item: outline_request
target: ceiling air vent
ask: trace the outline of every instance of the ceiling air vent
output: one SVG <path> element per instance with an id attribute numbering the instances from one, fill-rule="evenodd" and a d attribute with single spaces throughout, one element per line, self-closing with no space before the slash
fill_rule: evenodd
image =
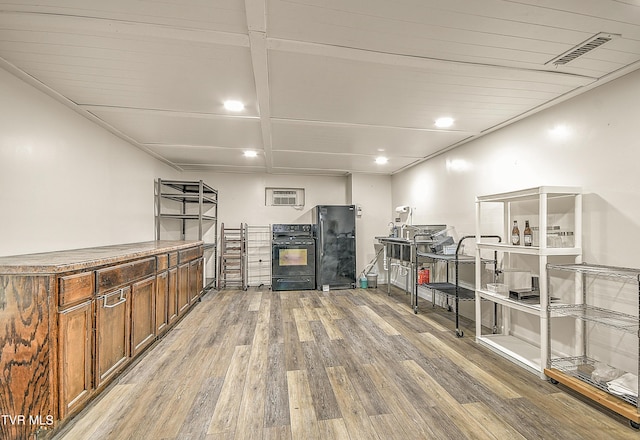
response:
<path id="1" fill-rule="evenodd" d="M 615 38 L 621 36 L 617 34 L 605 33 L 602 32 L 597 34 L 566 52 L 544 64 L 564 65 L 597 48 L 610 41 Z"/>

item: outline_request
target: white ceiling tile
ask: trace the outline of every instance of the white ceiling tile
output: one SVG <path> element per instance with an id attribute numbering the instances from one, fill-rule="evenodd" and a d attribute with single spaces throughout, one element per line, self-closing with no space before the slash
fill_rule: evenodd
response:
<path id="1" fill-rule="evenodd" d="M 458 121 L 458 129 L 468 131 L 480 131 L 541 104 L 558 95 L 570 91 L 574 86 L 557 81 L 542 71 L 535 89 L 527 89 L 526 83 L 535 82 L 535 75 L 528 74 L 531 79 L 510 78 L 513 72 L 503 73 L 495 69 L 479 69 L 479 76 L 473 76 L 463 68 L 459 72 L 454 64 L 447 73 L 424 69 L 323 56 L 310 55 L 272 50 L 270 54 L 271 112 L 273 117 L 317 121 L 337 121 L 359 124 L 374 124 L 410 128 L 432 128 L 433 121 L 447 112 Z"/>
<path id="2" fill-rule="evenodd" d="M 453 143 L 458 142 L 472 135 L 474 133 L 439 130 L 407 129 L 368 125 L 339 124 L 280 120 L 274 120 L 272 124 L 273 135 L 272 142 L 274 151 L 304 151 L 308 152 L 319 151 L 334 153 L 343 153 L 374 156 L 387 155 L 422 158 L 431 154 Z"/>
<path id="3" fill-rule="evenodd" d="M 2 11 L 37 13 L 51 15 L 90 17 L 111 20 L 162 25 L 170 27 L 192 28 L 203 30 L 215 29 L 229 32 L 246 33 L 247 29 L 244 8 L 244 0 L 218 0 L 214 2 L 203 0 L 173 0 L 153 1 L 111 0 L 107 1 L 97 0 L 57 0 L 53 1 L 31 0 L 0 0 L 0 4 Z"/>
<path id="4" fill-rule="evenodd" d="M 374 157 L 368 156 L 344 154 L 338 154 L 310 152 L 274 151 L 273 156 L 273 163 L 274 169 L 279 168 L 294 168 L 306 170 L 341 170 L 345 172 L 358 172 L 389 173 L 396 169 L 406 166 L 417 161 L 415 158 L 408 158 L 396 156 L 390 159 L 388 163 L 384 165 L 379 165 L 375 163 Z"/>
<path id="5" fill-rule="evenodd" d="M 215 113 L 222 113 L 222 101 L 233 98 L 244 101 L 249 114 L 257 115 L 257 103 L 249 48 L 182 41 L 149 41 L 136 37 L 83 37 L 69 33 L 52 35 L 28 32 L 20 42 L 9 41 L 5 31 L 0 32 L 0 54 L 4 54 L 7 60 L 78 104 Z M 83 39 L 81 44 L 72 44 L 79 38 Z"/>
<path id="6" fill-rule="evenodd" d="M 255 168 L 265 169 L 265 160 L 264 155 L 260 154 L 256 157 L 250 158 L 244 157 L 242 150 L 194 146 L 153 145 L 146 145 L 145 147 L 162 157 L 180 166 L 194 165 Z"/>
<path id="7" fill-rule="evenodd" d="M 553 66 L 544 66 L 544 62 L 561 52 L 566 45 L 572 46 L 601 31 L 613 32 L 616 28 L 634 40 L 640 39 L 640 17 L 636 8 L 610 2 L 590 1 L 585 11 L 582 0 L 572 0 L 560 2 L 548 1 L 543 5 L 536 1 L 517 1 L 489 0 L 470 2 L 466 0 L 444 0 L 434 1 L 408 0 L 392 2 L 381 0 L 369 0 L 365 9 L 358 0 L 335 1 L 315 0 L 274 0 L 269 2 L 271 37 L 356 48 L 385 53 L 392 53 L 481 64 L 554 70 Z"/>
<path id="8" fill-rule="evenodd" d="M 262 139 L 260 129 L 260 121 L 256 118 L 245 118 L 219 117 L 203 115 L 195 115 L 153 111 L 120 111 L 101 108 L 89 108 L 91 112 L 106 123 L 120 128 L 139 143 L 146 144 L 157 144 L 207 146 L 241 149 L 262 149 Z"/>

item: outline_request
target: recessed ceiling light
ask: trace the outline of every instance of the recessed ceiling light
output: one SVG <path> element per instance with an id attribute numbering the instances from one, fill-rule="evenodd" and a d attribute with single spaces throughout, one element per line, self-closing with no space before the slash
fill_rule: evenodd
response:
<path id="1" fill-rule="evenodd" d="M 244 152 L 244 156 L 247 157 L 257 157 L 257 152 L 252 150 L 248 150 Z"/>
<path id="2" fill-rule="evenodd" d="M 226 110 L 231 111 L 238 112 L 244 110 L 245 106 L 244 105 L 241 101 L 235 100 L 228 100 L 224 102 L 224 106 Z"/>
<path id="3" fill-rule="evenodd" d="M 440 117 L 442 118 L 438 118 L 435 122 L 436 127 L 441 128 L 447 128 L 452 126 L 454 121 L 454 119 L 450 117 Z"/>
<path id="4" fill-rule="evenodd" d="M 375 160 L 376 163 L 382 165 L 382 164 L 386 164 L 388 161 L 389 160 L 385 157 L 382 156 L 378 157 Z"/>

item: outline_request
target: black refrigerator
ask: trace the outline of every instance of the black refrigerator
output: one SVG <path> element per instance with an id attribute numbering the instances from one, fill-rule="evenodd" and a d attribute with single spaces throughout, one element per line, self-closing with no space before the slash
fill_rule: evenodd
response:
<path id="1" fill-rule="evenodd" d="M 312 216 L 316 241 L 316 284 L 318 290 L 328 289 L 351 289 L 357 286 L 356 272 L 355 205 L 319 205 L 312 209 Z"/>

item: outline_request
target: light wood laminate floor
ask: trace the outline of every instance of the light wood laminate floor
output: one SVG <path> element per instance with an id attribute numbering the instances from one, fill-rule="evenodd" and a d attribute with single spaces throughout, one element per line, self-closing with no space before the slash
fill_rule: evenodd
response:
<path id="1" fill-rule="evenodd" d="M 66 426 L 56 439 L 208 440 L 225 439 L 341 439 L 564 439 L 619 439 L 640 438 L 626 421 L 536 377 L 474 343 L 473 323 L 464 323 L 465 337 L 456 339 L 453 329 L 453 314 L 422 300 L 420 314 L 413 314 L 406 294 L 394 289 L 390 297 L 384 289 L 333 291 L 274 292 L 263 290 L 209 292 L 181 322 L 120 377 L 118 381 Z"/>

